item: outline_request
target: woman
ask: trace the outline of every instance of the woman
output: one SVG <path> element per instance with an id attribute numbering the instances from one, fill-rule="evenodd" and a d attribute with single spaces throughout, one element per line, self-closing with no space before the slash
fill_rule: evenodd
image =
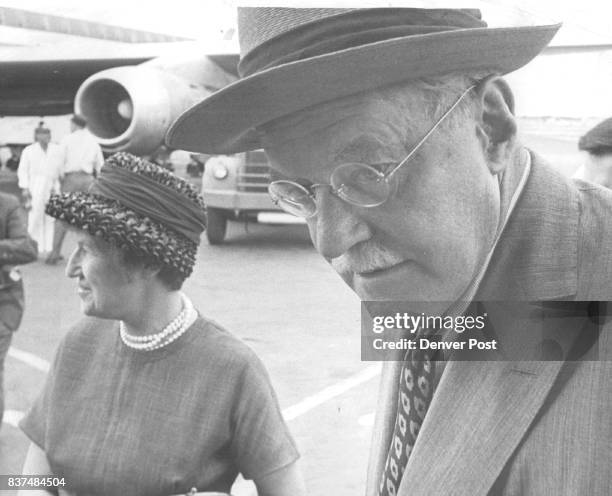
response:
<path id="1" fill-rule="evenodd" d="M 192 489 L 227 493 L 239 472 L 256 483 L 259 495 L 301 495 L 305 493 L 296 461 L 299 456 L 281 414 L 266 371 L 251 350 L 229 333 L 199 315 L 188 297 L 179 291 L 184 280 L 191 274 L 204 224 L 204 206 L 201 198 L 188 183 L 159 167 L 127 154 L 116 154 L 107 161 L 88 193 L 55 194 L 47 205 L 47 213 L 77 230 L 77 247 L 68 261 L 66 274 L 76 280 L 83 313 L 90 317 L 71 330 L 62 341 L 42 395 L 20 425 L 32 441 L 23 470 L 27 474 L 52 474 L 63 478 L 70 495 L 164 496 L 187 493 Z"/>

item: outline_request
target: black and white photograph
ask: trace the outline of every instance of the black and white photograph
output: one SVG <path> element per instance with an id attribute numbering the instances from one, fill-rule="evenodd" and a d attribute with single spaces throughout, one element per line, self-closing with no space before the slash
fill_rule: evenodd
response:
<path id="1" fill-rule="evenodd" d="M 611 496 L 612 485 L 612 5 L 603 0 L 331 0 L 193 0 L 155 1 L 0 0 L 0 496 Z"/>

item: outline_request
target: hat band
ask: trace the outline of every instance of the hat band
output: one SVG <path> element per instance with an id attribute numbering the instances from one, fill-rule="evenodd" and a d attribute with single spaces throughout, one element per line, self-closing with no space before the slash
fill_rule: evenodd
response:
<path id="1" fill-rule="evenodd" d="M 272 38 L 257 46 L 242 57 L 237 70 L 242 78 L 272 67 L 341 50 L 395 38 L 461 29 L 486 27 L 486 23 L 480 19 L 480 12 L 475 9 L 383 9 L 357 9 L 344 14 L 333 16 L 320 21 L 305 24 L 286 33 Z"/>
<path id="2" fill-rule="evenodd" d="M 89 193 L 102 196 L 108 199 L 114 200 L 137 213 L 146 216 L 159 223 L 177 232 L 197 244 L 205 227 L 205 215 L 203 210 L 174 191 L 145 176 L 116 167 L 104 165 L 98 177 L 90 187 Z"/>

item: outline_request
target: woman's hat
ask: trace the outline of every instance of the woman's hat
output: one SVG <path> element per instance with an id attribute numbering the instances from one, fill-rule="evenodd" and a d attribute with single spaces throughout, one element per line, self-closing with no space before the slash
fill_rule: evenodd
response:
<path id="1" fill-rule="evenodd" d="M 138 254 L 144 258 L 178 270 L 186 278 L 192 273 L 201 234 L 205 227 L 205 209 L 203 199 L 189 183 L 161 167 L 127 153 L 118 153 L 107 159 L 100 172 L 87 193 L 80 192 L 52 195 L 46 207 L 46 214 L 128 251 Z"/>
<path id="2" fill-rule="evenodd" d="M 255 128 L 270 121 L 314 105 L 371 89 L 418 78 L 437 76 L 459 71 L 487 70 L 502 74 L 516 70 L 530 61 L 548 44 L 558 29 L 559 25 L 488 28 L 477 9 L 428 9 L 406 8 L 345 9 L 239 8 L 238 13 L 241 57 L 238 69 L 242 79 L 214 93 L 182 114 L 169 129 L 166 140 L 171 147 L 193 151 L 224 154 L 260 148 L 259 138 Z"/>

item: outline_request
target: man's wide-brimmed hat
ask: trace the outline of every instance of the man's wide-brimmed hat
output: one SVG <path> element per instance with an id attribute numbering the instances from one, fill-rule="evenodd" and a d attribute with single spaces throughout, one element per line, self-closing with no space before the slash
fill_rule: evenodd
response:
<path id="1" fill-rule="evenodd" d="M 311 106 L 371 89 L 415 79 L 452 73 L 485 70 L 501 74 L 512 72 L 529 62 L 548 44 L 560 26 L 550 25 L 488 28 L 477 9 L 427 9 L 405 8 L 345 9 L 241 8 L 238 12 L 241 58 L 238 68 L 241 79 L 211 95 L 182 114 L 173 124 L 167 133 L 167 142 L 171 147 L 207 153 L 233 153 L 261 147 L 256 127 Z"/>
<path id="2" fill-rule="evenodd" d="M 205 211 L 203 199 L 189 183 L 161 167 L 127 153 L 118 153 L 107 159 L 100 172 L 87 193 L 80 192 L 52 195 L 46 207 L 47 214 L 77 228 L 148 260 L 175 269 L 185 277 L 190 275 L 194 266 L 201 233 L 205 227 Z"/>

